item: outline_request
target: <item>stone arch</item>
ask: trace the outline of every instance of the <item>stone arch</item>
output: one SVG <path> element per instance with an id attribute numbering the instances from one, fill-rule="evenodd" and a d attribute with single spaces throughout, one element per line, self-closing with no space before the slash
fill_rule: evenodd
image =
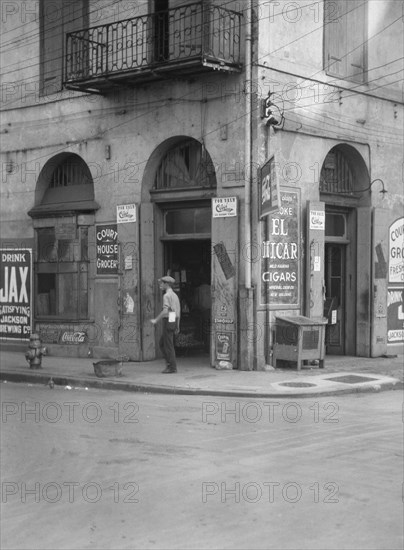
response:
<path id="1" fill-rule="evenodd" d="M 43 210 L 51 210 L 56 208 L 58 210 L 96 210 L 98 207 L 94 200 L 94 189 L 93 178 L 90 170 L 83 158 L 74 153 L 64 152 L 56 155 L 47 161 L 39 174 L 35 190 L 34 207 L 30 212 L 31 215 L 39 214 Z M 60 175 L 60 181 L 55 183 L 55 175 L 58 171 Z M 70 172 L 65 167 L 72 167 Z"/>
<path id="2" fill-rule="evenodd" d="M 335 146 L 330 149 L 324 158 L 320 174 L 320 196 L 326 200 L 326 196 L 339 195 L 338 185 L 335 186 L 335 190 L 322 188 L 322 179 L 327 169 L 327 161 L 332 163 L 332 159 L 346 165 L 343 167 L 336 166 L 335 172 L 338 180 L 341 175 L 338 171 L 342 172 L 345 168 L 350 174 L 352 179 L 351 192 L 341 193 L 349 200 L 349 195 L 358 200 L 362 206 L 370 205 L 371 190 L 361 191 L 369 187 L 370 180 L 368 168 L 364 159 L 360 152 L 354 146 L 343 143 Z"/>
<path id="3" fill-rule="evenodd" d="M 150 191 L 154 188 L 156 173 L 161 164 L 167 155 L 176 148 L 183 144 L 190 143 L 194 143 L 204 149 L 204 145 L 201 142 L 189 136 L 183 135 L 179 135 L 167 139 L 158 145 L 151 154 L 146 164 L 143 176 L 143 180 L 141 194 L 141 203 L 150 202 Z M 205 148 L 204 153 L 207 157 L 210 166 L 213 171 L 214 181 L 214 188 L 216 188 L 216 173 L 210 154 Z"/>

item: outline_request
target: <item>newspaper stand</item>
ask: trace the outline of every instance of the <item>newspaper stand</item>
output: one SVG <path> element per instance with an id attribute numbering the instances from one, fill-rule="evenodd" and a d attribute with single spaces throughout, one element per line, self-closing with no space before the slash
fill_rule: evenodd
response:
<path id="1" fill-rule="evenodd" d="M 326 319 L 313 319 L 302 316 L 296 316 L 292 317 L 276 317 L 276 327 L 275 340 L 273 354 L 273 366 L 276 368 L 278 360 L 283 360 L 297 362 L 297 370 L 301 370 L 303 361 L 310 360 L 318 360 L 320 369 L 324 367 L 325 344 L 325 327 Z"/>

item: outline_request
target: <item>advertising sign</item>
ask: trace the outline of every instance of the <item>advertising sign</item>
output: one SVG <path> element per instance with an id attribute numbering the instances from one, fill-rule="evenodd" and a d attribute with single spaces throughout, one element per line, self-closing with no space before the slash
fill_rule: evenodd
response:
<path id="1" fill-rule="evenodd" d="M 124 205 L 117 205 L 117 223 L 125 223 L 136 222 L 136 204 L 128 204 Z"/>
<path id="2" fill-rule="evenodd" d="M 117 224 L 109 224 L 107 225 L 102 225 L 96 226 L 96 260 L 97 274 L 116 274 L 118 271 L 118 241 Z"/>
<path id="3" fill-rule="evenodd" d="M 300 269 L 301 250 L 300 239 L 300 190 L 280 187 L 280 205 L 276 211 L 269 214 L 265 222 L 260 251 L 261 255 L 261 282 L 260 301 L 261 305 L 280 307 L 299 307 Z"/>
<path id="4" fill-rule="evenodd" d="M 0 338 L 18 340 L 29 340 L 32 322 L 32 249 L 0 249 Z"/>
<path id="5" fill-rule="evenodd" d="M 273 155 L 259 171 L 258 180 L 260 185 L 259 198 L 259 203 L 260 207 L 259 216 L 261 219 L 272 212 L 277 210 L 279 205 L 279 187 L 277 170 Z"/>
<path id="6" fill-rule="evenodd" d="M 38 330 L 41 340 L 45 344 L 58 344 L 77 345 L 88 342 L 88 335 L 86 330 L 81 330 L 70 327 L 61 327 L 63 326 L 56 327 L 49 325 L 38 324 Z"/>
<path id="7" fill-rule="evenodd" d="M 404 287 L 388 287 L 387 306 L 387 342 L 391 344 L 400 344 L 404 343 Z"/>
<path id="8" fill-rule="evenodd" d="M 221 267 L 224 275 L 227 280 L 235 276 L 235 268 L 232 263 L 225 246 L 223 242 L 220 242 L 213 247 L 215 253 Z"/>
<path id="9" fill-rule="evenodd" d="M 223 361 L 232 362 L 233 335 L 231 332 L 216 332 L 216 359 L 219 361 Z"/>
<path id="10" fill-rule="evenodd" d="M 213 218 L 226 217 L 230 217 L 237 216 L 237 197 L 224 197 L 220 198 L 212 198 L 212 214 Z"/>
<path id="11" fill-rule="evenodd" d="M 318 211 L 320 210 L 310 210 L 309 217 L 310 215 L 310 229 L 319 230 L 325 231 L 325 212 L 324 210 Z"/>
<path id="12" fill-rule="evenodd" d="M 404 217 L 401 217 L 392 224 L 389 229 L 389 268 L 388 283 L 404 283 Z"/>
<path id="13" fill-rule="evenodd" d="M 59 337 L 59 343 L 62 344 L 74 345 L 78 345 L 87 341 L 87 335 L 86 331 L 75 330 L 70 329 L 68 330 L 61 330 Z"/>

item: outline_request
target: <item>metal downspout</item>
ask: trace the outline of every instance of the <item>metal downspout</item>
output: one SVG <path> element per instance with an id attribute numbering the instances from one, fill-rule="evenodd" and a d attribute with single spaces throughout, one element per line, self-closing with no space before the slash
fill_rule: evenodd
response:
<path id="1" fill-rule="evenodd" d="M 251 57 L 252 49 L 251 45 L 252 41 L 252 0 L 247 0 L 246 12 L 247 22 L 246 21 L 245 50 L 245 71 L 246 75 L 245 86 L 245 180 L 245 241 L 247 246 L 250 247 L 251 239 L 251 184 L 252 176 L 251 153 L 252 148 L 251 137 L 251 127 L 252 119 L 251 104 L 252 82 L 252 68 Z M 249 250 L 244 254 L 245 268 L 245 289 L 251 289 L 251 255 Z"/>

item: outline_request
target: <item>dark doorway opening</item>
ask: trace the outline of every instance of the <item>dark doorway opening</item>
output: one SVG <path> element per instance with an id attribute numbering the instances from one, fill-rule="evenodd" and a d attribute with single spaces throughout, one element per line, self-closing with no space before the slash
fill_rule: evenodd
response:
<path id="1" fill-rule="evenodd" d="M 177 240 L 164 242 L 164 273 L 171 275 L 177 281 L 174 290 L 179 295 L 181 306 L 181 315 L 180 334 L 176 336 L 175 346 L 178 354 L 209 354 L 210 342 L 211 302 L 211 239 L 206 239 L 196 240 Z"/>
<path id="2" fill-rule="evenodd" d="M 168 61 L 169 55 L 169 15 L 168 11 L 169 7 L 169 0 L 155 0 L 154 30 L 154 58 L 156 62 L 163 62 Z"/>
<path id="3" fill-rule="evenodd" d="M 325 246 L 325 283 L 326 293 L 325 298 L 329 301 L 334 312 L 334 317 L 328 325 L 326 331 L 326 350 L 328 354 L 345 355 L 345 329 L 346 307 L 346 295 L 345 291 L 346 283 L 346 245 L 334 243 L 327 243 Z"/>

